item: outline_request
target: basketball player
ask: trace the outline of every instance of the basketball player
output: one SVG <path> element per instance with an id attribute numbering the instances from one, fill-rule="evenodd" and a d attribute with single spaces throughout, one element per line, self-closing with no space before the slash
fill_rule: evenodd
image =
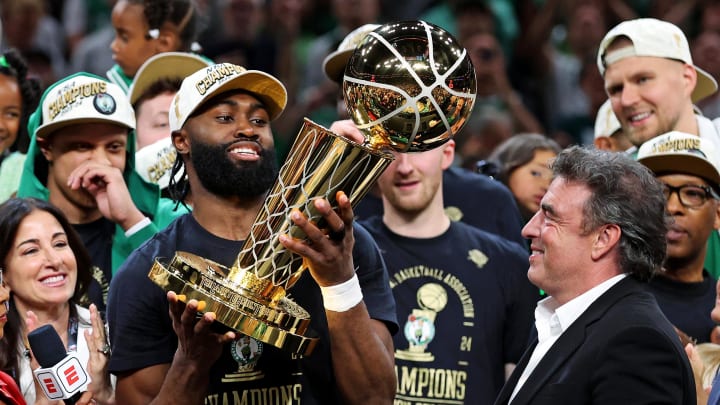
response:
<path id="1" fill-rule="evenodd" d="M 425 152 L 401 154 L 395 152 L 395 159 L 380 177 L 377 183 L 382 194 L 383 214 L 360 222 L 370 231 L 379 246 L 389 273 L 391 286 L 396 302 L 398 319 L 405 332 L 394 335 L 395 359 L 398 381 L 397 401 L 458 403 L 491 404 L 503 385 L 507 368 L 518 361 L 525 348 L 532 324 L 533 309 L 539 296 L 526 277 L 528 254 L 520 245 L 461 222 L 451 221 L 444 211 L 443 196 L 443 173 L 453 162 L 455 142 L 451 140 L 442 146 Z"/>
<path id="2" fill-rule="evenodd" d="M 278 172 L 273 152 L 274 141 L 270 123 L 282 113 L 288 96 L 283 85 L 270 75 L 229 64 L 216 64 L 186 77 L 171 106 L 170 123 L 174 145 L 187 174 L 193 198 L 193 212 L 178 219 L 130 256 L 111 284 L 108 311 L 113 351 L 108 370 L 117 376 L 116 403 L 125 405 L 157 403 L 188 404 L 214 403 L 361 404 L 390 403 L 395 389 L 391 334 L 397 330 L 394 307 L 383 262 L 367 231 L 353 225 L 351 205 L 344 193 L 337 199 L 342 208 L 335 212 L 326 200 L 317 200 L 315 205 L 334 233 L 332 240 L 299 212 L 293 212 L 292 219 L 312 241 L 312 245 L 280 235 L 282 245 L 307 258 L 310 269 L 293 285 L 293 300 L 311 314 L 311 326 L 322 339 L 310 356 L 299 357 L 256 340 L 241 339 L 234 333 L 217 334 L 210 327 L 216 317 L 211 311 L 196 318 L 199 302 L 191 299 L 185 307 L 174 293 L 167 294 L 146 277 L 155 257 L 172 257 L 176 251 L 186 251 L 229 267 L 233 263 Z M 128 291 L 133 291 L 133 299 L 127 300 Z"/>

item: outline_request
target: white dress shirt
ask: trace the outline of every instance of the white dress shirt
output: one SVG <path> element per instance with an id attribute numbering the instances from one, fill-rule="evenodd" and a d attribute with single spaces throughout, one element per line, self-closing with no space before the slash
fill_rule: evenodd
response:
<path id="1" fill-rule="evenodd" d="M 563 305 L 559 306 L 556 300 L 550 296 L 538 302 L 535 312 L 535 323 L 538 335 L 538 343 L 533 352 L 515 387 L 508 403 L 510 404 L 538 364 L 560 336 L 566 330 L 580 317 L 594 301 L 618 282 L 625 278 L 628 274 L 619 274 L 594 287 Z"/>

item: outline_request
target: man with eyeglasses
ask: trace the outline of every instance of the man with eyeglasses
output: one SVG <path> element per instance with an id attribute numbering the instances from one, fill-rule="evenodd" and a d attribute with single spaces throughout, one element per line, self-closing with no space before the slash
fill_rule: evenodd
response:
<path id="1" fill-rule="evenodd" d="M 598 70 L 604 79 L 605 88 L 613 110 L 620 123 L 625 134 L 632 144 L 638 147 L 644 142 L 671 131 L 682 131 L 713 142 L 720 148 L 720 119 L 712 120 L 697 113 L 693 104 L 715 93 L 718 88 L 716 80 L 708 73 L 699 68 L 694 64 L 686 36 L 680 28 L 671 23 L 651 18 L 641 18 L 622 22 L 609 31 L 600 43 L 597 56 Z M 720 235 L 715 232 L 710 235 L 705 261 L 707 270 L 715 277 L 720 277 Z"/>
<path id="2" fill-rule="evenodd" d="M 650 169 L 664 185 L 667 213 L 672 219 L 666 238 L 667 244 L 667 255 L 661 272 L 649 282 L 649 288 L 666 316 L 676 328 L 681 337 L 688 342 L 710 342 L 716 326 L 709 315 L 715 304 L 715 280 L 704 267 L 708 237 L 720 227 L 720 181 L 719 156 L 714 144 L 706 139 L 685 133 L 673 131 L 652 139 L 641 146 L 638 152 L 638 160 Z"/>

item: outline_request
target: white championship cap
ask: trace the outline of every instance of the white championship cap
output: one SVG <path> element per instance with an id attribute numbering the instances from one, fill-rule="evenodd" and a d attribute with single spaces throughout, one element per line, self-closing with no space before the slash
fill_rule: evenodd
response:
<path id="1" fill-rule="evenodd" d="M 594 138 L 596 139 L 602 137 L 610 137 L 617 131 L 621 129 L 621 125 L 614 113 L 612 109 L 610 100 L 606 100 L 598 110 L 594 126 Z"/>
<path id="2" fill-rule="evenodd" d="M 256 70 L 247 70 L 240 66 L 228 63 L 222 63 L 203 68 L 184 79 L 180 89 L 172 101 L 170 108 L 169 120 L 170 130 L 175 131 L 181 129 L 185 122 L 196 109 L 213 96 L 232 90 L 243 90 L 255 95 L 265 106 L 272 121 L 282 113 L 287 103 L 287 93 L 283 84 L 276 78 L 264 72 Z"/>
<path id="3" fill-rule="evenodd" d="M 212 64 L 209 60 L 195 54 L 184 52 L 164 52 L 155 55 L 145 61 L 134 76 L 133 81 L 128 92 L 130 102 L 133 106 L 150 86 L 159 80 L 166 78 L 176 78 L 181 80 L 201 69 Z"/>
<path id="4" fill-rule="evenodd" d="M 692 101 L 696 102 L 714 93 L 718 88 L 716 80 L 708 73 L 694 65 L 692 59 L 687 39 L 681 29 L 671 23 L 652 18 L 642 18 L 622 22 L 610 30 L 601 41 L 597 56 L 597 63 L 600 73 L 604 76 L 606 67 L 617 61 L 632 56 L 643 56 L 658 57 L 676 60 L 683 62 L 694 67 L 697 72 L 697 82 L 692 94 Z M 633 46 L 620 49 L 607 53 L 607 49 L 616 38 L 625 36 L 632 42 Z"/>
<path id="5" fill-rule="evenodd" d="M 135 115 L 127 97 L 120 87 L 97 76 L 84 72 L 80 72 L 60 80 L 46 90 L 41 101 L 42 116 L 40 125 L 35 132 L 36 137 L 42 138 L 66 126 L 84 123 L 110 123 L 134 129 L 135 125 Z"/>
<path id="6" fill-rule="evenodd" d="M 338 83 L 342 83 L 346 65 L 355 49 L 365 37 L 369 33 L 380 27 L 378 24 L 365 24 L 350 32 L 339 45 L 337 49 L 326 57 L 323 62 L 323 69 L 327 77 Z"/>
<path id="7" fill-rule="evenodd" d="M 677 131 L 672 131 L 649 140 L 640 146 L 637 156 L 637 160 L 658 175 L 665 173 L 683 173 L 700 177 L 711 183 L 717 191 L 720 187 L 720 172 L 718 165 L 720 158 L 714 144 L 710 141 L 698 136 Z"/>
<path id="8" fill-rule="evenodd" d="M 166 137 L 159 140 L 152 144 L 146 146 L 139 150 L 135 154 L 135 169 L 142 178 L 148 182 L 156 184 L 162 189 L 168 188 L 170 178 L 170 174 L 176 158 L 177 153 L 170 137 Z M 181 176 L 176 177 L 178 180 Z"/>

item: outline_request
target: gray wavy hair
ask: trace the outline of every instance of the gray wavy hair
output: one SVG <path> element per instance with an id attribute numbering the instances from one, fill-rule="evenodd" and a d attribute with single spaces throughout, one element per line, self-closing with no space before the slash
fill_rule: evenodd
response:
<path id="1" fill-rule="evenodd" d="M 624 153 L 611 152 L 574 146 L 564 150 L 557 157 L 552 165 L 554 176 L 562 178 L 569 182 L 585 184 L 591 191 L 591 196 L 585 204 L 583 225 L 584 231 L 589 232 L 605 224 L 614 224 L 619 226 L 622 232 L 620 243 L 620 266 L 622 270 L 644 281 L 652 277 L 661 266 L 666 254 L 666 234 L 670 220 L 666 212 L 666 200 L 663 193 L 663 187 L 650 170 Z"/>

